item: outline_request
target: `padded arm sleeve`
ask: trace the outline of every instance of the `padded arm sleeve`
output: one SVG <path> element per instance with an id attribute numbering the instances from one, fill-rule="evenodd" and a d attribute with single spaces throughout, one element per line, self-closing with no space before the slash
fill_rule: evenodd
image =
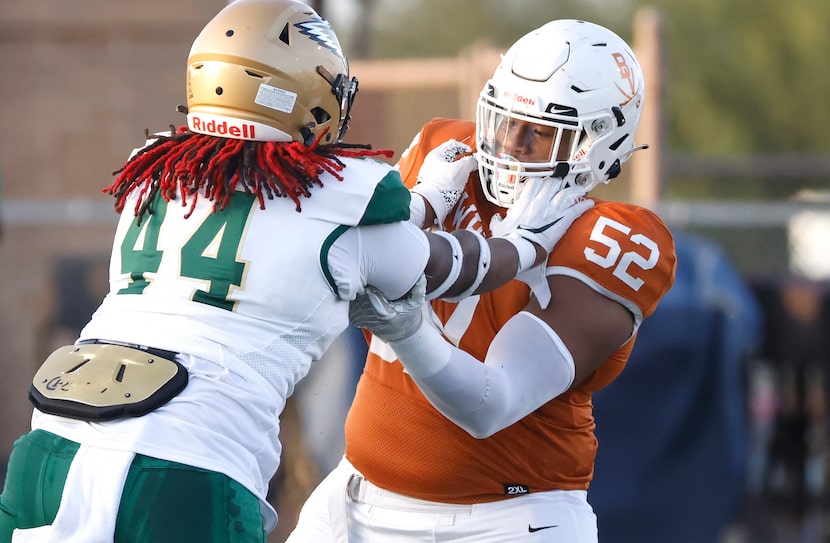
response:
<path id="1" fill-rule="evenodd" d="M 327 269 L 337 286 L 340 299 L 353 300 L 369 284 L 380 290 L 387 299 L 393 300 L 405 295 L 411 288 L 422 274 L 429 256 L 429 245 L 426 237 L 422 231 L 407 221 L 394 223 L 350 228 L 336 240 L 327 255 Z"/>
<path id="2" fill-rule="evenodd" d="M 572 356 L 555 331 L 539 318 L 527 312 L 520 312 L 509 320 L 494 338 L 483 363 L 445 341 L 438 331 L 425 320 L 418 332 L 408 338 L 390 343 L 392 347 L 410 375 L 433 406 L 448 418 L 476 438 L 485 438 L 516 422 L 552 399 L 568 390 L 574 379 L 575 370 Z"/>

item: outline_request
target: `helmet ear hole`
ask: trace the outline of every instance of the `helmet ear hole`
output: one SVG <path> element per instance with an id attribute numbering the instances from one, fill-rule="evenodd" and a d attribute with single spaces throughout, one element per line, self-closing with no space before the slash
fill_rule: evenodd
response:
<path id="1" fill-rule="evenodd" d="M 616 178 L 620 174 L 621 170 L 621 165 L 619 159 L 616 159 L 606 172 L 608 180 Z"/>
<path id="2" fill-rule="evenodd" d="M 323 109 L 319 107 L 313 107 L 310 111 L 315 120 L 318 124 L 322 124 L 330 120 L 331 116 Z"/>
<path id="3" fill-rule="evenodd" d="M 615 117 L 618 126 L 620 127 L 624 125 L 626 121 L 625 117 L 620 107 L 615 106 L 611 108 L 612 112 Z"/>

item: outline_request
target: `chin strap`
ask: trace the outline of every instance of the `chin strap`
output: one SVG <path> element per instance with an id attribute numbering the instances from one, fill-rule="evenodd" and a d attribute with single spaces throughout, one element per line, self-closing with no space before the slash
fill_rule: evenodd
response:
<path id="1" fill-rule="evenodd" d="M 631 156 L 634 153 L 641 150 L 645 150 L 649 148 L 649 144 L 641 144 L 622 154 L 619 159 L 621 163 L 627 161 Z"/>

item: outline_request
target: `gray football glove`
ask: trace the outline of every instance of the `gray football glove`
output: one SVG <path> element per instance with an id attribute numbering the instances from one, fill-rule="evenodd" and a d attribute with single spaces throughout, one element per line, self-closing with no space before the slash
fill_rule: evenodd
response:
<path id="1" fill-rule="evenodd" d="M 359 328 L 364 328 L 380 339 L 389 342 L 406 338 L 414 334 L 420 326 L 423 319 L 423 306 L 426 299 L 426 279 L 423 274 L 416 283 L 405 296 L 397 300 L 388 301 L 381 292 L 371 286 L 367 286 L 365 292 L 350 303 L 349 312 L 350 323 Z"/>

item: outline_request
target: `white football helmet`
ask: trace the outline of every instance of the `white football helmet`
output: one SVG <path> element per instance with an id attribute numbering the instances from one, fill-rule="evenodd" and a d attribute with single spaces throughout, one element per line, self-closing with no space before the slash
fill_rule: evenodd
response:
<path id="1" fill-rule="evenodd" d="M 619 36 L 599 25 L 579 20 L 555 20 L 523 36 L 504 54 L 500 64 L 482 90 L 477 105 L 477 158 L 482 186 L 488 200 L 502 207 L 510 207 L 518 196 L 526 179 L 530 177 L 549 177 L 563 188 L 581 186 L 586 193 L 600 183 L 606 183 L 620 173 L 620 167 L 635 150 L 634 138 L 643 108 L 645 85 L 641 69 L 631 49 Z"/>

